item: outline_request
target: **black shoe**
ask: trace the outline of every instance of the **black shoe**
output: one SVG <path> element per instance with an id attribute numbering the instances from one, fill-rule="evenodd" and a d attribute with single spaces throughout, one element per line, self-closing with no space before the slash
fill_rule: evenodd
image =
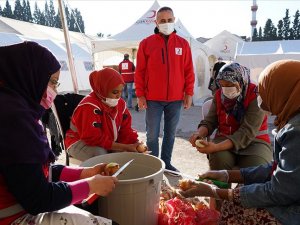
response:
<path id="1" fill-rule="evenodd" d="M 173 166 L 171 165 L 170 165 L 166 166 L 165 174 L 166 173 L 168 175 L 176 177 L 181 177 L 180 171 Z"/>
<path id="2" fill-rule="evenodd" d="M 135 105 L 135 111 L 139 112 L 139 108 L 138 105 L 139 104 Z"/>

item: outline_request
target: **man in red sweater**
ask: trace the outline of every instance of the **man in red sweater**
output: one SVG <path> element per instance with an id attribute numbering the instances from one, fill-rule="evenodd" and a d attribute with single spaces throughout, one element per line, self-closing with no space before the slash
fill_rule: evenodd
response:
<path id="1" fill-rule="evenodd" d="M 127 105 L 128 108 L 132 108 L 132 97 L 133 93 L 132 92 L 133 90 L 134 74 L 135 67 L 133 63 L 129 59 L 129 54 L 125 53 L 127 54 L 124 54 L 124 58 L 123 60 L 119 65 L 119 72 L 122 76 L 123 80 L 124 80 L 125 84 L 122 94 L 122 98 L 126 101 Z M 127 102 L 126 99 L 126 90 L 127 92 Z"/>
<path id="2" fill-rule="evenodd" d="M 161 153 L 161 159 L 166 163 L 166 169 L 174 171 L 178 171 L 175 167 L 171 165 L 171 159 L 175 138 L 176 128 L 179 121 L 182 105 L 185 109 L 189 109 L 192 103 L 192 99 L 195 79 L 194 74 L 191 51 L 189 44 L 184 38 L 178 36 L 174 28 L 174 23 L 175 19 L 172 9 L 168 7 L 163 7 L 158 10 L 156 17 L 156 26 L 154 34 L 141 41 L 138 49 L 137 58 L 137 65 L 135 73 L 135 81 L 136 93 L 138 100 L 138 105 L 140 109 L 146 109 L 146 121 L 147 145 L 154 156 L 159 156 L 159 144 L 158 139 L 160 131 L 160 122 L 163 114 L 164 116 L 164 129 Z"/>

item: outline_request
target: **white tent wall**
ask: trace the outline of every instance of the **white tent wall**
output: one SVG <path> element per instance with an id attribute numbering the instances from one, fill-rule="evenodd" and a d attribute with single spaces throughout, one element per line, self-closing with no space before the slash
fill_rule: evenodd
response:
<path id="1" fill-rule="evenodd" d="M 249 68 L 251 72 L 251 80 L 255 83 L 257 83 L 257 80 L 260 73 L 266 66 L 278 60 L 287 59 L 291 59 L 300 60 L 300 40 L 286 40 L 282 41 L 271 41 L 251 42 L 239 43 L 237 53 L 235 61 Z"/>
<path id="2" fill-rule="evenodd" d="M 230 61 L 234 60 L 238 43 L 244 43 L 243 39 L 225 30 L 220 33 L 204 43 L 204 45 L 208 46 L 216 55 L 216 59 L 222 56 L 223 60 Z"/>
<path id="3" fill-rule="evenodd" d="M 60 80 L 61 84 L 58 89 L 59 92 L 73 92 L 74 90 L 70 70 L 69 62 L 68 60 L 63 32 L 61 29 L 39 25 L 3 17 L 0 16 L 0 45 L 8 45 L 23 42 L 21 41 L 28 40 L 35 41 L 46 47 L 55 55 L 62 65 Z M 69 32 L 74 62 L 78 85 L 78 90 L 81 91 L 90 90 L 90 86 L 88 77 L 93 68 L 93 59 L 91 51 L 91 37 L 77 32 Z"/>
<path id="4" fill-rule="evenodd" d="M 148 11 L 131 26 L 125 30 L 107 39 L 98 40 L 92 41 L 92 49 L 94 56 L 95 68 L 99 69 L 103 68 L 103 62 L 120 54 L 128 53 L 134 61 L 136 53 L 140 41 L 154 33 L 156 12 L 160 7 L 157 1 L 155 1 Z M 176 21 L 175 28 L 178 35 L 186 39 L 189 43 L 191 47 L 195 72 L 195 85 L 193 101 L 194 105 L 202 104 L 204 99 L 209 96 L 208 83 L 210 75 L 210 66 L 208 60 L 208 56 L 210 53 L 209 47 L 206 46 L 194 39 L 179 19 Z M 117 52 L 119 53 L 112 53 Z"/>

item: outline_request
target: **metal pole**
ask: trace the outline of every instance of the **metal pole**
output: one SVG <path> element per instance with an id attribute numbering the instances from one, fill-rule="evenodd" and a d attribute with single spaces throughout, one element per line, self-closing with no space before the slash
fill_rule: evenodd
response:
<path id="1" fill-rule="evenodd" d="M 68 57 L 70 71 L 73 85 L 74 93 L 78 93 L 78 84 L 77 79 L 76 72 L 74 64 L 73 56 L 71 47 L 70 43 L 69 32 L 66 22 L 65 12 L 64 8 L 65 9 L 63 5 L 62 0 L 58 0 L 59 9 L 60 13 L 61 21 L 63 29 L 66 46 L 67 53 Z"/>

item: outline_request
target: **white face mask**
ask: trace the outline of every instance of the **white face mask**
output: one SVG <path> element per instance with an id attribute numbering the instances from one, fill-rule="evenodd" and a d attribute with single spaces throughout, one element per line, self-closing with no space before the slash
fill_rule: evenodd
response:
<path id="1" fill-rule="evenodd" d="M 174 23 L 164 23 L 162 24 L 158 24 L 158 27 L 159 31 L 165 35 L 169 35 L 174 31 L 175 25 Z"/>
<path id="2" fill-rule="evenodd" d="M 225 96 L 229 99 L 233 99 L 239 96 L 240 95 L 240 91 L 238 91 L 236 87 L 222 87 L 222 91 L 224 95 Z"/>
<path id="3" fill-rule="evenodd" d="M 108 98 L 106 98 L 105 103 L 106 104 L 111 107 L 113 107 L 117 106 L 118 102 L 120 98 L 116 99 Z"/>
<path id="4" fill-rule="evenodd" d="M 267 111 L 263 106 L 263 101 L 261 97 L 259 96 L 257 96 L 257 100 L 258 106 L 263 112 L 264 110 L 264 112 L 267 116 L 271 116 L 272 115 L 271 112 Z"/>

